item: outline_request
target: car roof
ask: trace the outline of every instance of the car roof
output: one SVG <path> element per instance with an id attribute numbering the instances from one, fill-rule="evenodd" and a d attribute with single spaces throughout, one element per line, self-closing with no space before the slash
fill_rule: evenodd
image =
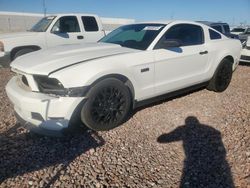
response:
<path id="1" fill-rule="evenodd" d="M 162 20 L 158 21 L 152 21 L 138 22 L 134 24 L 163 24 L 167 25 L 171 23 L 177 23 L 175 24 L 181 23 L 179 24 L 183 23 L 200 25 L 203 26 L 201 25 L 205 26 L 203 25 L 205 24 L 193 21 L 183 20 Z"/>
<path id="2" fill-rule="evenodd" d="M 209 26 L 214 25 L 230 25 L 224 22 L 217 22 L 203 21 L 197 21 L 198 23 L 202 23 Z"/>
<path id="3" fill-rule="evenodd" d="M 93 14 L 83 13 L 59 13 L 57 14 L 49 14 L 46 16 L 71 16 L 69 15 L 76 16 L 92 16 L 96 17 L 98 15 Z"/>

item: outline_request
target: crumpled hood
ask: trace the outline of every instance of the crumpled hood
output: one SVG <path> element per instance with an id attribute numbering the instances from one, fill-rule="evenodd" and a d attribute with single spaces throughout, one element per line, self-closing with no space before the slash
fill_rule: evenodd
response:
<path id="1" fill-rule="evenodd" d="M 95 59 L 109 56 L 137 51 L 138 50 L 127 48 L 121 47 L 120 45 L 103 43 L 88 43 L 84 44 L 68 45 L 59 46 L 46 50 L 41 50 L 34 52 L 21 56 L 14 60 L 11 64 L 12 69 L 30 74 L 47 75 L 52 72 L 78 63 L 91 63 L 91 60 Z"/>
<path id="2" fill-rule="evenodd" d="M 11 39 L 16 38 L 23 37 L 36 36 L 40 34 L 37 32 L 18 32 L 16 33 L 1 34 L 0 35 L 0 40 L 8 39 L 11 38 Z"/>

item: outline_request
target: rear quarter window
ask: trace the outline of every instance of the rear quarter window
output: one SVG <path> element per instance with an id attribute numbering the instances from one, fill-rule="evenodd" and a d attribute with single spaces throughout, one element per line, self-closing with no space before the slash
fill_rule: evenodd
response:
<path id="1" fill-rule="evenodd" d="M 97 22 L 95 18 L 96 17 L 90 16 L 83 16 L 81 17 L 84 28 L 86 32 L 94 32 L 99 30 Z"/>
<path id="2" fill-rule="evenodd" d="M 217 32 L 211 29 L 209 29 L 209 33 L 211 41 L 212 40 L 217 40 L 222 38 L 221 34 L 220 34 Z"/>

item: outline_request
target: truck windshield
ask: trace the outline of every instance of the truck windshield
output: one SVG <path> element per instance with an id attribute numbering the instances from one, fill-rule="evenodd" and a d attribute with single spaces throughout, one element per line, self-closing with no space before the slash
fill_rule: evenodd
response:
<path id="1" fill-rule="evenodd" d="M 43 18 L 30 29 L 29 31 L 38 32 L 45 32 L 54 19 L 56 17 L 54 16 L 48 16 L 50 17 L 45 17 Z"/>
<path id="2" fill-rule="evenodd" d="M 166 25 L 162 24 L 132 24 L 134 25 L 129 25 L 123 26 L 117 29 L 110 33 L 99 41 L 100 42 L 118 44 L 124 47 L 125 47 L 142 50 L 146 50 L 152 42 L 156 37 L 162 30 Z"/>

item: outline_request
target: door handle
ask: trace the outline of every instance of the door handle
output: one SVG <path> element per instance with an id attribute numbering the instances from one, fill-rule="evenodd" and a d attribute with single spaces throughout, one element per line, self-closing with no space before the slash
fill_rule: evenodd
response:
<path id="1" fill-rule="evenodd" d="M 209 54 L 208 53 L 208 51 L 203 51 L 198 53 L 201 55 Z"/>
<path id="2" fill-rule="evenodd" d="M 84 39 L 84 36 L 79 35 L 78 37 L 77 35 L 77 39 Z"/>

